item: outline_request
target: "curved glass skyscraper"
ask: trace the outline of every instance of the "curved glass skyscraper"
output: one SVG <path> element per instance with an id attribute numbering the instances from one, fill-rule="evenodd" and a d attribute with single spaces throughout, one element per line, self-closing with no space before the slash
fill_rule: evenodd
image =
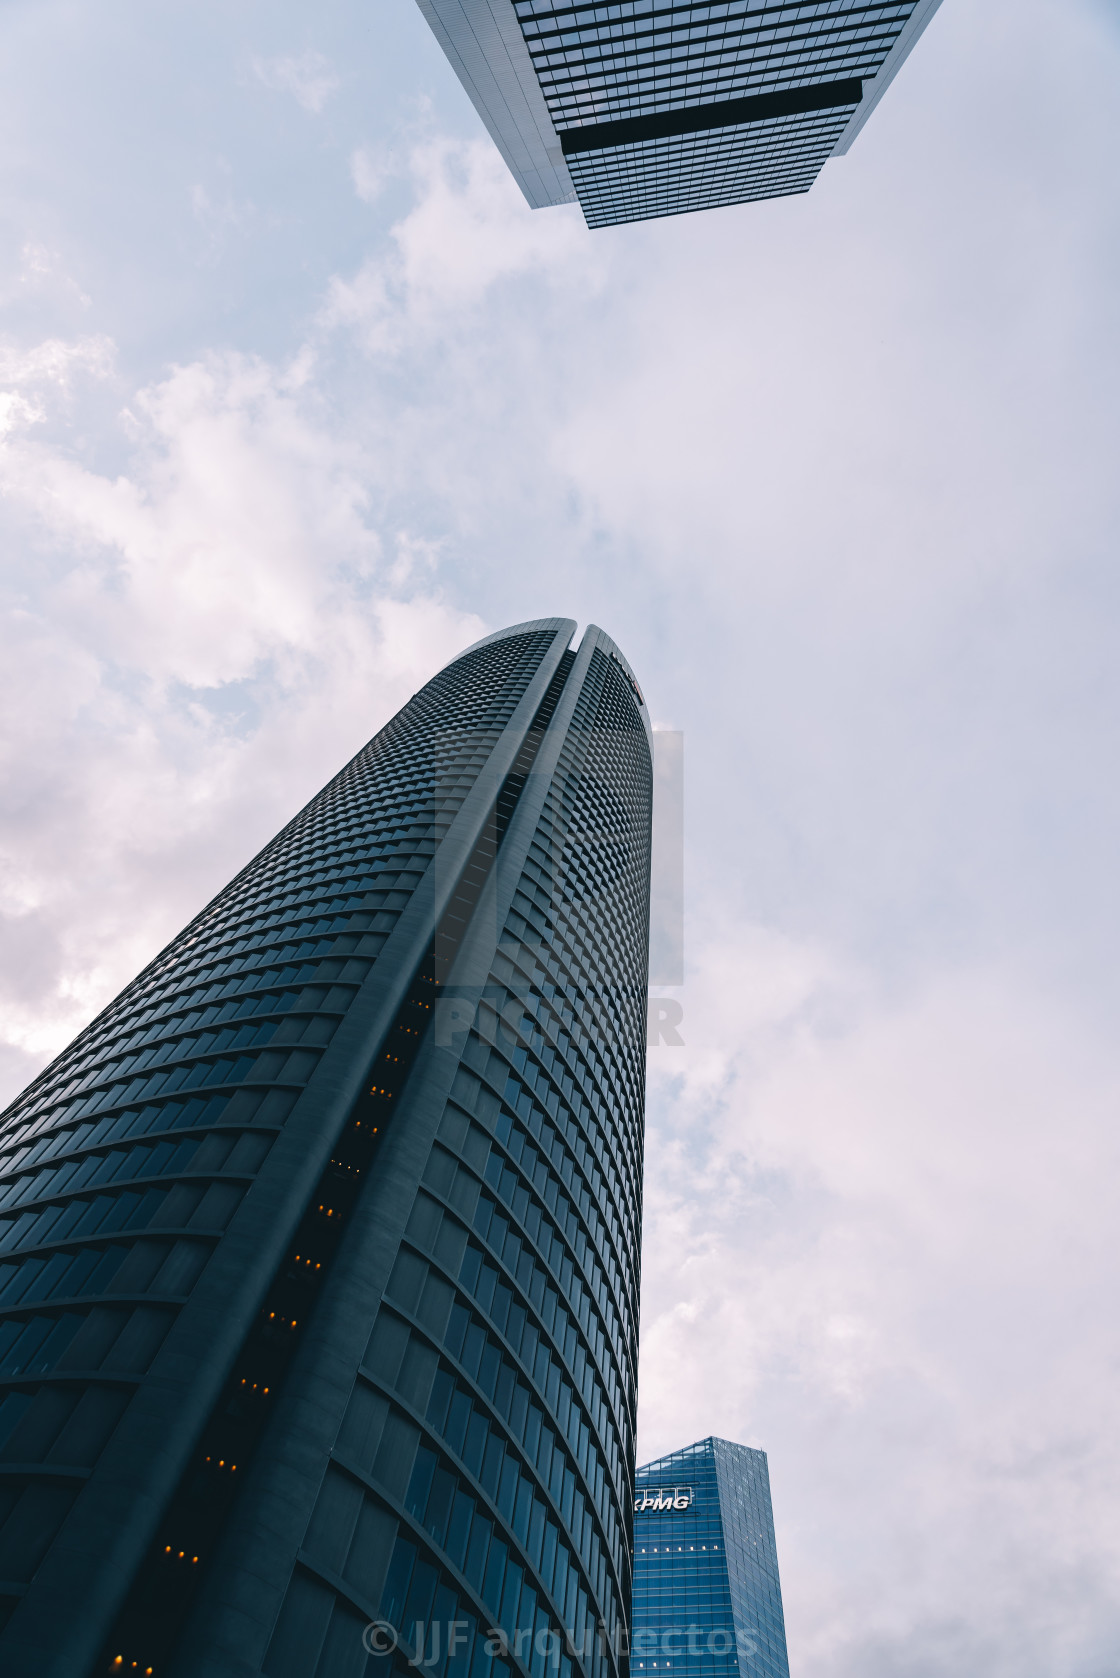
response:
<path id="1" fill-rule="evenodd" d="M 84 1678 L 120 1671 L 184 1677 L 361 1678 L 413 1660 L 439 1678 L 615 1678 L 624 1659 L 633 1483 L 651 785 L 649 724 L 635 677 L 606 634 L 550 618 L 491 635 L 443 669 L 10 1107 L 0 1133 L 0 1665 L 8 1678 Z"/>

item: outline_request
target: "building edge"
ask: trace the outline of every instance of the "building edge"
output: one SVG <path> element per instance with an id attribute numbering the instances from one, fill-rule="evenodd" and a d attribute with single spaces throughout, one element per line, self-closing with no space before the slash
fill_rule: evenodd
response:
<path id="1" fill-rule="evenodd" d="M 833 151 L 832 156 L 845 156 L 882 98 L 938 8 L 942 0 L 920 0 L 876 76 L 864 83 L 864 94 L 849 123 L 841 135 Z"/>
<path id="2" fill-rule="evenodd" d="M 297 1100 L 277 1142 L 228 1228 L 226 1248 L 214 1250 L 218 1263 L 188 1300 L 155 1360 L 127 1435 L 111 1438 L 85 1485 L 63 1542 L 48 1554 L 4 1631 L 7 1670 L 16 1678 L 66 1678 L 89 1670 L 127 1592 L 246 1335 L 315 1182 L 381 1048 L 444 905 L 436 899 L 435 867 L 431 900 L 419 885 L 392 936 L 400 952 L 370 971 L 340 1030 Z M 572 620 L 548 620 L 555 636 L 452 825 L 440 883 L 447 898 L 486 821 L 494 795 L 511 766 L 565 649 Z M 114 1546 L 97 1550 L 81 1543 L 83 1519 L 101 1525 L 96 1503 L 100 1482 L 123 1510 Z M 320 792 L 188 923 L 187 932 L 314 807 Z M 167 1387 L 179 1388 L 181 1409 L 192 1417 L 171 1440 L 161 1433 Z M 51 1603 L 81 1599 L 64 1639 L 56 1639 Z M 228 1310 L 234 1275 L 249 1272 L 254 1280 L 233 1311 Z M 488 638 L 496 642 L 518 633 L 519 625 Z M 223 1270 L 230 1277 L 229 1291 L 220 1285 Z M 147 1454 L 141 1463 L 136 1447 L 142 1441 Z M 468 656 L 468 647 L 445 668 Z"/>
<path id="3" fill-rule="evenodd" d="M 467 9 L 462 0 L 416 0 L 466 92 L 531 208 L 551 207 L 576 202 L 576 192 L 513 6 L 506 0 L 478 0 Z"/>

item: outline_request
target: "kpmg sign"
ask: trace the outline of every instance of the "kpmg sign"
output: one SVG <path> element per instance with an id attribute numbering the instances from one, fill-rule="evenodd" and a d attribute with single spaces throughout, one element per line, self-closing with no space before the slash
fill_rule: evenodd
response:
<path id="1" fill-rule="evenodd" d="M 678 1486 L 673 1488 L 647 1489 L 635 1498 L 634 1507 L 635 1513 L 677 1511 L 687 1510 L 691 1506 L 693 1499 L 692 1487 Z"/>

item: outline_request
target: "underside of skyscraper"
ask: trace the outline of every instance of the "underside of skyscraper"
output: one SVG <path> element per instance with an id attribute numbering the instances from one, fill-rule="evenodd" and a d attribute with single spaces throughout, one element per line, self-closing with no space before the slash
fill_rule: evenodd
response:
<path id="1" fill-rule="evenodd" d="M 929 0 L 624 0 L 417 0 L 437 38 L 532 208 L 579 201 L 591 229 L 809 191 L 828 157 L 845 155 L 941 1 Z"/>

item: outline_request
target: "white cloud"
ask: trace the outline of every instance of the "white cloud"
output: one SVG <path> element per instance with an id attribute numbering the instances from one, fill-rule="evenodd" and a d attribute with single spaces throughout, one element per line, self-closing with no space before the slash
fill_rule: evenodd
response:
<path id="1" fill-rule="evenodd" d="M 182 262 L 197 236 L 183 182 L 207 179 L 192 115 L 153 140 L 158 187 L 120 235 L 110 213 L 141 177 L 86 172 L 57 221 L 105 244 L 95 294 L 120 298 L 111 345 L 58 321 L 35 257 L 23 289 L 44 311 L 11 329 L 1 504 L 6 571 L 0 699 L 6 710 L 3 1002 L 13 1090 L 445 659 L 488 627 L 552 610 L 616 632 L 657 711 L 687 731 L 691 967 L 682 1050 L 653 1056 L 640 1428 L 646 1456 L 716 1429 L 770 1450 L 795 1669 L 805 1678 L 1105 1678 L 1116 1646 L 1114 1226 L 1116 850 L 1115 467 L 1115 42 L 1092 5 L 946 7 L 849 158 L 832 163 L 808 197 L 590 236 L 575 208 L 530 214 L 486 139 L 456 140 L 466 109 L 456 88 L 415 123 L 428 60 L 390 33 L 378 40 L 379 105 L 342 89 L 314 143 L 294 102 L 275 101 L 265 157 L 243 133 L 245 94 L 216 95 L 207 149 L 254 210 L 208 266 Z M 261 59 L 265 83 L 321 110 L 334 59 Z M 88 270 L 54 229 L 34 235 L 60 272 Z M 39 84 L 51 91 L 58 45 L 44 24 Z M 166 198 L 176 206 L 163 251 L 149 231 Z M 219 225 L 224 188 L 210 185 L 203 214 Z"/>
<path id="2" fill-rule="evenodd" d="M 1032 993 L 1007 972 L 949 971 L 914 994 L 886 999 L 869 980 L 813 949 L 741 931 L 733 944 L 716 938 L 701 949 L 687 993 L 686 1051 L 654 1055 L 644 1269 L 641 1457 L 648 1458 L 712 1431 L 770 1450 L 793 1666 L 821 1674 L 974 1671 L 1042 1678 L 1058 1670 L 1093 1670 L 1112 1631 L 1120 1549 L 1112 1512 L 1120 1489 L 1120 1456 L 1108 1418 L 1120 1400 L 1120 1339 L 1108 1304 L 1120 1280 L 1110 1208 L 1119 1162 L 1120 1072 L 1113 1053 L 1054 997 Z"/>
<path id="3" fill-rule="evenodd" d="M 602 267 L 589 252 L 588 235 L 576 210 L 531 213 L 490 141 L 456 142 L 440 136 L 418 141 L 397 165 L 363 151 L 351 160 L 356 192 L 367 201 L 375 200 L 390 172 L 405 174 L 414 187 L 414 205 L 391 227 L 391 248 L 373 255 L 354 276 L 333 280 L 321 319 L 326 329 L 344 327 L 356 331 L 368 353 L 382 354 L 420 345 L 430 354 L 436 339 L 449 329 L 462 332 L 465 312 L 493 302 L 493 293 L 506 283 L 538 277 L 551 286 L 567 280 L 583 299 L 601 283 Z"/>
<path id="4" fill-rule="evenodd" d="M 68 342 L 54 338 L 27 347 L 9 341 L 0 341 L 0 440 L 42 422 L 46 413 L 42 398 L 47 391 L 57 400 L 70 395 L 75 374 L 84 374 L 95 380 L 105 380 L 112 371 L 113 345 L 104 335 L 95 335 Z"/>
<path id="5" fill-rule="evenodd" d="M 36 384 L 45 382 L 64 388 L 76 369 L 84 370 L 96 377 L 106 377 L 113 365 L 114 345 L 105 335 L 95 335 L 68 342 L 54 338 L 28 347 L 0 342 L 0 381 L 7 383 Z"/>
<path id="6" fill-rule="evenodd" d="M 5 712 L 19 725 L 10 733 L 5 777 L 20 814 L 9 823 L 0 900 L 7 918 L 4 1027 L 7 1044 L 33 1057 L 57 1046 L 439 665 L 483 630 L 478 618 L 446 606 L 423 572 L 424 543 L 394 533 L 389 561 L 369 521 L 362 455 L 350 440 L 323 425 L 303 355 L 281 369 L 233 355 L 208 357 L 134 394 L 121 429 L 128 469 L 111 477 L 76 458 L 70 439 L 14 432 L 0 454 L 0 481 L 13 537 L 43 552 L 42 579 L 6 617 L 0 679 Z M 50 344 L 7 359 L 13 414 L 45 422 L 52 415 L 43 391 L 73 364 L 109 365 L 108 347 Z"/>
<path id="7" fill-rule="evenodd" d="M 301 54 L 281 55 L 265 59 L 253 58 L 253 73 L 266 86 L 276 91 L 291 93 L 303 109 L 317 115 L 341 83 L 328 59 L 313 49 L 306 49 Z"/>
<path id="8" fill-rule="evenodd" d="M 361 147 L 353 153 L 350 164 L 353 186 L 358 198 L 369 205 L 375 203 L 391 178 L 400 174 L 400 167 L 395 157 L 387 152 L 374 152 L 370 147 Z"/>
<path id="9" fill-rule="evenodd" d="M 5 1033 L 9 1046 L 34 1057 L 59 1044 L 151 950 L 427 676 L 486 627 L 477 616 L 442 603 L 438 579 L 439 540 L 400 522 L 381 523 L 375 489 L 393 464 L 376 457 L 377 427 L 361 442 L 348 422 L 329 419 L 315 346 L 306 344 L 280 365 L 227 351 L 180 366 L 121 401 L 112 345 L 104 336 L 5 346 L 0 354 L 6 428 L 0 483 L 16 553 L 33 543 L 45 558 L 38 587 L 22 572 L 22 603 L 9 615 L 3 668 L 9 714 L 20 718 L 7 765 L 8 785 L 19 788 L 26 818 L 10 830 L 3 877 L 10 952 Z M 480 302 L 490 284 L 534 270 L 557 233 L 518 233 L 507 190 L 482 148 L 428 147 L 414 163 L 418 203 L 382 259 L 393 341 L 415 338 L 417 312 L 453 317 L 458 296 Z M 95 429 L 113 439 L 123 469 L 106 473 L 77 447 L 68 398 L 77 373 L 105 390 Z M 433 195 L 457 206 L 459 255 L 434 238 L 423 207 Z M 145 881 L 144 909 L 131 900 Z"/>
<path id="10" fill-rule="evenodd" d="M 90 308 L 92 300 L 68 273 L 58 252 L 50 248 L 37 238 L 26 238 L 19 248 L 18 265 L 10 275 L 0 279 L 0 298 L 9 309 L 25 305 L 32 299 L 40 301 L 47 298 L 62 299 L 68 302 L 77 302 L 83 310 Z"/>

